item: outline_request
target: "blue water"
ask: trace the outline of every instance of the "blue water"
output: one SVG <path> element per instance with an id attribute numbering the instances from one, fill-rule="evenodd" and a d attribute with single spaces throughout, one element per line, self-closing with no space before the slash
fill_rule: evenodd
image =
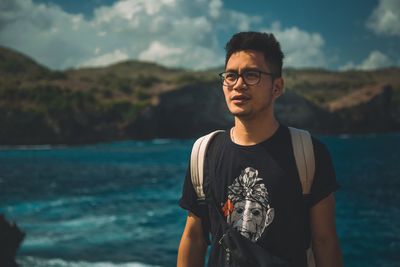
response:
<path id="1" fill-rule="evenodd" d="M 5 213 L 7 218 L 16 221 L 27 235 L 17 257 L 21 267 L 79 267 L 83 266 L 104 267 L 174 266 L 180 237 L 184 225 L 186 213 L 179 208 L 177 204 L 187 166 L 187 162 L 193 140 L 155 140 L 146 142 L 129 141 L 76 147 L 50 147 L 0 148 L 0 213 Z M 383 134 L 358 136 L 325 136 L 320 138 L 329 146 L 336 167 L 338 179 L 342 187 L 337 194 L 337 225 L 345 260 L 346 266 L 400 266 L 400 161 L 400 134 Z"/>

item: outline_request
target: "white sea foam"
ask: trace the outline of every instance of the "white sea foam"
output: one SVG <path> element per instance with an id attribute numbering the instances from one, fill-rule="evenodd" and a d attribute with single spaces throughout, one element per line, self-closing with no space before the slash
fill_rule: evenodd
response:
<path id="1" fill-rule="evenodd" d="M 149 265 L 144 263 L 136 262 L 119 263 L 107 262 L 99 262 L 77 261 L 68 261 L 60 259 L 46 259 L 28 256 L 17 259 L 17 261 L 20 267 L 156 267 L 156 265 Z"/>
<path id="2" fill-rule="evenodd" d="M 173 142 L 173 139 L 169 139 L 165 138 L 165 139 L 163 138 L 159 138 L 161 139 L 154 139 L 150 142 L 152 142 L 152 144 L 156 145 L 160 145 L 169 144 Z"/>
<path id="3" fill-rule="evenodd" d="M 115 221 L 117 217 L 112 215 L 108 216 L 84 216 L 80 218 L 58 222 L 57 223 L 59 226 L 64 227 L 70 228 L 87 226 L 92 228 L 93 227 L 101 226 L 102 225 L 111 223 Z"/>
<path id="4" fill-rule="evenodd" d="M 38 233 L 34 234 L 30 233 L 27 237 L 22 246 L 26 248 L 50 247 L 58 243 L 65 242 L 78 238 L 85 239 L 90 230 L 94 230 L 104 225 L 110 225 L 118 218 L 115 216 L 88 216 L 80 218 L 64 221 L 59 221 L 43 223 L 39 225 L 34 225 Z M 106 240 L 108 241 L 113 240 L 118 240 L 130 237 L 129 235 L 122 233 L 119 234 L 112 231 L 112 235 L 103 234 L 99 235 L 94 235 L 90 237 L 91 242 L 96 241 L 100 242 Z M 51 232 L 50 235 L 43 234 L 47 232 Z"/>
<path id="5" fill-rule="evenodd" d="M 68 147 L 68 146 L 64 144 L 53 145 L 47 144 L 43 144 L 45 145 L 14 145 L 16 146 L 8 145 L 2 145 L 0 146 L 0 150 L 46 150 L 59 149 Z"/>
<path id="6" fill-rule="evenodd" d="M 347 134 L 340 134 L 339 137 L 341 139 L 347 139 L 351 138 L 351 135 Z"/>
<path id="7" fill-rule="evenodd" d="M 17 204 L 6 207 L 6 210 L 11 213 L 17 212 L 18 213 L 24 213 L 36 211 L 37 212 L 43 209 L 50 208 L 54 209 L 55 208 L 60 208 L 64 206 L 70 206 L 74 204 L 90 203 L 93 202 L 97 201 L 97 199 L 93 197 L 84 196 L 80 196 L 80 197 L 59 198 L 55 200 L 45 201 L 36 201 L 17 203 Z"/>
<path id="8" fill-rule="evenodd" d="M 48 248 L 53 246 L 58 242 L 62 241 L 62 239 L 48 236 L 40 236 L 42 237 L 35 236 L 31 236 L 29 234 L 22 244 L 22 247 L 25 248 L 31 249 L 32 248 L 38 249 L 43 248 Z"/>

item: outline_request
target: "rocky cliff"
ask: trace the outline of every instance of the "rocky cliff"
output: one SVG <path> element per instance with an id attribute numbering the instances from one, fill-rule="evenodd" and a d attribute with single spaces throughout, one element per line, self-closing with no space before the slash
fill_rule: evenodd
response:
<path id="1" fill-rule="evenodd" d="M 392 101 L 393 89 L 391 85 L 386 84 L 378 84 L 376 85 L 369 85 L 356 90 L 349 94 L 327 103 L 327 109 L 332 115 L 331 128 L 332 132 L 369 132 L 372 130 L 375 132 L 382 132 L 394 130 L 398 130 L 399 120 L 400 119 Z"/>
<path id="2" fill-rule="evenodd" d="M 179 69 L 171 69 L 151 63 L 129 61 L 102 68 L 90 68 L 62 71 L 51 71 L 23 55 L 9 49 L 0 47 L 0 145 L 53 144 L 76 144 L 125 139 L 176 138 L 193 138 L 212 130 L 228 128 L 233 120 L 228 112 L 217 75 L 219 69 L 198 72 Z M 280 121 L 288 125 L 309 129 L 315 133 L 348 133 L 394 131 L 400 131 L 400 69 L 392 68 L 375 71 L 360 71 L 338 72 L 316 69 L 287 69 L 283 72 L 286 83 L 286 93 L 277 100 L 276 107 L 276 114 Z"/>

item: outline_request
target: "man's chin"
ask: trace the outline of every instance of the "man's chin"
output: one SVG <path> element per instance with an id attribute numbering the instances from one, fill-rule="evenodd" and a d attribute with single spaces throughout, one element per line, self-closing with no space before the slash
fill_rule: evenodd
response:
<path id="1" fill-rule="evenodd" d="M 249 111 L 244 110 L 242 111 L 236 111 L 238 110 L 232 111 L 231 109 L 230 113 L 235 117 L 242 119 L 250 118 L 251 116 L 251 112 Z"/>

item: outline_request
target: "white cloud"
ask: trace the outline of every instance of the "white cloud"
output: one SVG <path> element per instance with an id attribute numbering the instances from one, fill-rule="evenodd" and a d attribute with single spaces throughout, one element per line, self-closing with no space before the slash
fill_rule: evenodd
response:
<path id="1" fill-rule="evenodd" d="M 362 63 L 359 69 L 368 70 L 380 68 L 392 66 L 394 62 L 386 55 L 384 54 L 379 51 L 372 51 L 368 57 Z"/>
<path id="2" fill-rule="evenodd" d="M 149 61 L 156 61 L 158 60 L 163 62 L 167 65 L 177 65 L 179 57 L 182 53 L 184 51 L 180 48 L 178 48 L 170 46 L 170 47 L 163 44 L 157 41 L 153 41 L 147 49 L 140 53 L 138 57 L 140 60 Z"/>
<path id="3" fill-rule="evenodd" d="M 366 70 L 371 70 L 388 67 L 396 65 L 395 64 L 395 62 L 382 52 L 375 50 L 376 51 L 372 51 L 369 55 L 362 63 L 358 64 L 358 65 L 351 61 L 340 67 L 339 69 L 344 71 L 347 70 L 353 69 Z"/>
<path id="4" fill-rule="evenodd" d="M 111 64 L 129 59 L 129 56 L 125 53 L 118 49 L 110 53 L 104 54 L 91 58 L 84 62 L 80 64 L 81 67 L 94 66 L 106 66 Z M 94 52 L 95 54 L 99 54 L 99 50 L 97 47 Z"/>
<path id="5" fill-rule="evenodd" d="M 80 59 L 88 55 L 93 42 L 89 39 L 84 38 L 85 45 L 80 41 L 82 36 L 88 36 L 92 35 L 92 29 L 80 14 L 74 15 L 66 13 L 58 7 L 53 5 L 35 4 L 28 0 L 2 0 L 0 11 L 0 44 L 14 48 L 35 58 L 40 62 L 50 67 L 63 68 L 70 66 L 77 65 Z"/>
<path id="6" fill-rule="evenodd" d="M 310 33 L 302 30 L 297 27 L 291 27 L 283 29 L 282 28 L 279 22 L 275 22 L 270 29 L 265 31 L 272 32 L 280 43 L 285 56 L 284 63 L 285 66 L 298 67 L 327 67 L 328 63 L 325 55 L 323 51 L 325 41 L 320 33 Z"/>
<path id="7" fill-rule="evenodd" d="M 221 9 L 223 5 L 223 4 L 221 0 L 211 0 L 209 4 L 209 13 L 211 17 L 216 18 L 220 16 Z"/>
<path id="8" fill-rule="evenodd" d="M 380 0 L 378 5 L 373 11 L 367 22 L 367 27 L 374 31 L 375 33 L 379 34 L 396 36 L 400 36 L 400 0 Z"/>
<path id="9" fill-rule="evenodd" d="M 261 29 L 262 18 L 225 8 L 221 0 L 120 0 L 109 6 L 100 6 L 93 11 L 93 17 L 89 19 L 80 14 L 69 14 L 54 4 L 48 5 L 35 3 L 30 0 L 0 0 L 0 43 L 18 50 L 31 56 L 41 63 L 56 69 L 81 66 L 101 66 L 130 58 L 152 61 L 174 67 L 184 67 L 197 69 L 221 66 L 224 62 L 224 43 L 219 42 L 219 35 L 241 31 Z M 285 66 L 326 66 L 327 64 L 323 51 L 324 40 L 320 34 L 308 32 L 293 26 L 283 29 L 276 23 L 271 29 L 281 43 L 286 55 Z"/>
<path id="10" fill-rule="evenodd" d="M 102 6 L 95 9 L 93 18 L 85 19 L 82 14 L 70 14 L 55 5 L 36 4 L 29 0 L 2 0 L 0 7 L 0 43 L 18 50 L 31 56 L 40 62 L 52 68 L 61 69 L 69 67 L 110 64 L 122 59 L 137 58 L 153 60 L 161 64 L 180 67 L 199 68 L 222 65 L 221 55 L 223 46 L 218 43 L 218 30 L 213 30 L 224 18 L 221 13 L 231 14 L 229 10 L 223 11 L 221 0 L 204 0 L 192 2 L 181 0 L 128 0 L 118 1 L 110 6 Z M 236 25 L 236 20 L 225 21 L 231 31 L 237 31 L 240 27 Z M 252 16 L 243 15 L 250 21 Z M 204 57 L 198 57 L 199 52 Z"/>
<path id="11" fill-rule="evenodd" d="M 350 61 L 341 66 L 339 68 L 340 71 L 345 71 L 350 70 L 357 69 L 357 68 L 356 64 L 352 61 Z"/>

